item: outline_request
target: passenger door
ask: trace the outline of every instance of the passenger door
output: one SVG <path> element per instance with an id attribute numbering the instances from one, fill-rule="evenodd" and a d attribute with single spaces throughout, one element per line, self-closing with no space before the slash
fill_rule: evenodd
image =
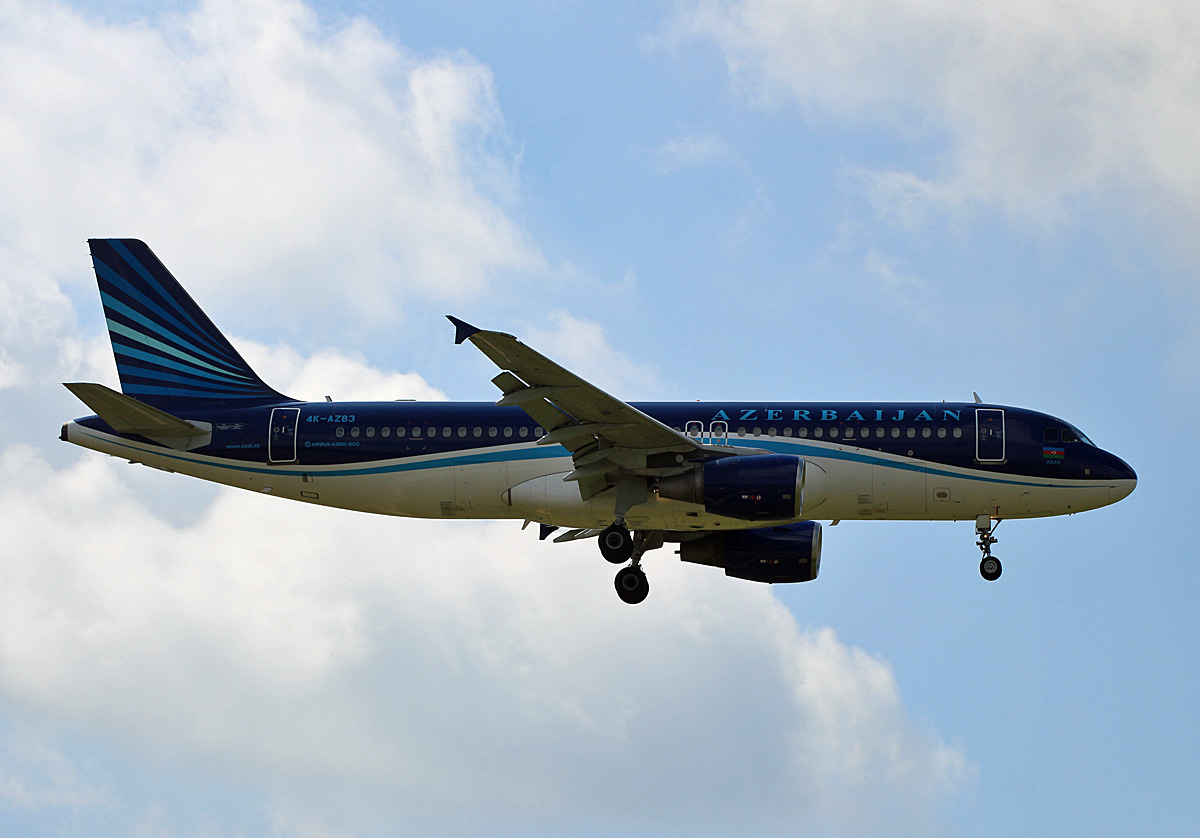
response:
<path id="1" fill-rule="evenodd" d="M 976 460 L 981 463 L 1003 463 L 1006 457 L 1004 427 L 1004 409 L 975 409 L 976 423 Z"/>
<path id="2" fill-rule="evenodd" d="M 290 463 L 297 461 L 297 428 L 300 412 L 300 408 L 273 408 L 271 416 L 268 445 L 268 457 L 270 463 Z"/>

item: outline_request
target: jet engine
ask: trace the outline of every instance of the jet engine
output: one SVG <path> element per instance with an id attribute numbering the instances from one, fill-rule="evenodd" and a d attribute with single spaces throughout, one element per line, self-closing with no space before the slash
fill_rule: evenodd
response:
<path id="1" fill-rule="evenodd" d="M 707 513 L 750 521 L 786 520 L 798 518 L 802 512 L 805 469 L 805 459 L 794 455 L 776 454 L 732 456 L 706 461 L 684 474 L 662 478 L 658 482 L 658 493 L 660 497 L 703 505 Z"/>
<path id="2" fill-rule="evenodd" d="M 808 521 L 790 525 L 747 530 L 712 533 L 693 540 L 682 542 L 679 551 L 681 560 L 724 568 L 727 576 L 768 583 L 801 582 L 814 580 L 819 572 L 821 549 L 821 528 L 819 522 Z"/>

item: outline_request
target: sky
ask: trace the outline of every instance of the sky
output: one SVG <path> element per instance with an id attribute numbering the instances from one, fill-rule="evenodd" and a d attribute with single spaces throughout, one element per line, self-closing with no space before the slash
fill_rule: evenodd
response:
<path id="1" fill-rule="evenodd" d="M 1200 189 L 1200 7 L 1180 0 L 953 3 L 934 0 L 424 3 L 210 0 L 167 3 L 0 0 L 0 834 L 85 836 L 670 835 L 965 836 L 1183 834 L 1194 829 L 1199 779 L 1197 568 L 1190 483 L 1200 448 L 1187 426 L 1200 407 Z M 417 521 L 302 506 L 153 471 L 57 442 L 60 423 L 86 413 L 60 382 L 117 382 L 85 239 L 114 236 L 145 239 L 269 384 L 295 397 L 494 400 L 491 363 L 454 339 L 444 313 L 512 334 L 626 400 L 986 400 L 1060 415 L 1137 469 L 1139 488 L 1121 504 L 1071 517 L 1005 522 L 997 532 L 1004 578 L 984 583 L 970 523 L 850 522 L 826 529 L 820 579 L 800 585 L 757 586 L 657 551 L 645 559 L 652 595 L 636 609 L 620 603 L 594 543 L 546 544 L 516 522 Z"/>

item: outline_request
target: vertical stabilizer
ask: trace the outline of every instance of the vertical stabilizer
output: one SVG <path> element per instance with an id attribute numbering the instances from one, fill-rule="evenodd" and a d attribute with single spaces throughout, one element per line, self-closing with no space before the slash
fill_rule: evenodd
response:
<path id="1" fill-rule="evenodd" d="M 147 246 L 137 239 L 90 239 L 89 244 L 123 393 L 156 407 L 221 406 L 244 406 L 290 400 L 264 383 Z"/>

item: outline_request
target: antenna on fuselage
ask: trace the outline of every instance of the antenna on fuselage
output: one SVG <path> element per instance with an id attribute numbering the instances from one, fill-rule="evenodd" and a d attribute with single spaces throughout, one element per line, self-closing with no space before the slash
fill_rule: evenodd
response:
<path id="1" fill-rule="evenodd" d="M 974 403 L 979 404 L 983 403 L 982 400 L 978 394 L 978 393 L 973 391 Z"/>

